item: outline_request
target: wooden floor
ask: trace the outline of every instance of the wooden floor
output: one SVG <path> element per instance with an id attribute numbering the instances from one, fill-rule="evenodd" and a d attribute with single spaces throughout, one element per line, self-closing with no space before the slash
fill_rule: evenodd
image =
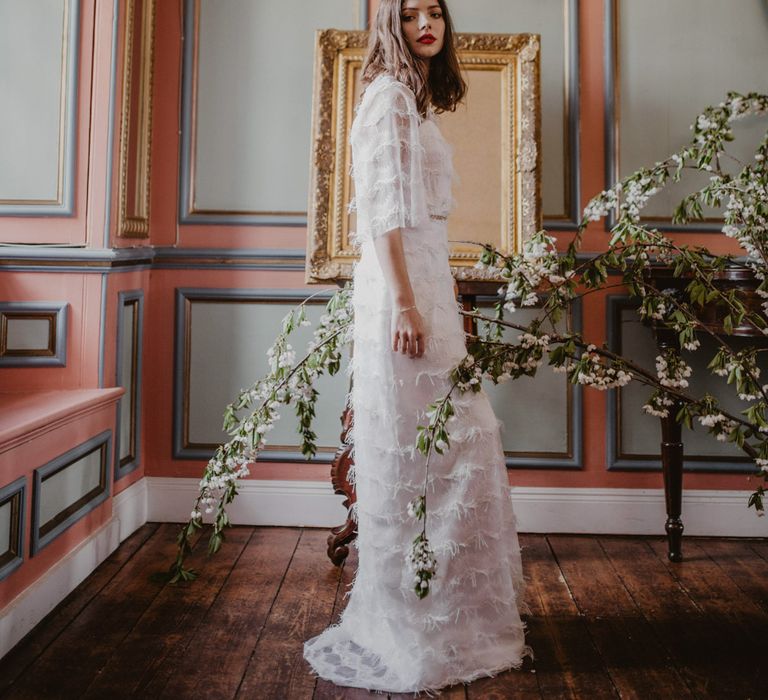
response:
<path id="1" fill-rule="evenodd" d="M 334 620 L 355 566 L 354 554 L 341 570 L 331 566 L 325 555 L 326 530 L 270 527 L 232 527 L 220 552 L 208 560 L 204 546 L 197 547 L 190 563 L 202 573 L 194 583 L 174 586 L 149 581 L 150 574 L 165 568 L 173 556 L 178 526 L 147 524 L 131 537 L 0 662 L 0 696 L 11 698 L 265 698 L 274 700 L 386 697 L 365 691 L 340 688 L 314 677 L 302 656 L 302 643 Z M 768 651 L 768 543 L 761 540 L 685 539 L 683 564 L 668 563 L 662 538 L 521 535 L 531 610 L 529 639 L 537 658 L 522 669 L 446 689 L 440 696 L 452 700 L 463 698 L 751 698 L 768 697 L 765 668 Z"/>

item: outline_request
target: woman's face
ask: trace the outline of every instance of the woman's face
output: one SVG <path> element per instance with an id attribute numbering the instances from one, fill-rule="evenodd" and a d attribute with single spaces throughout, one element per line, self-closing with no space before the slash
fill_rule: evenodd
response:
<path id="1" fill-rule="evenodd" d="M 416 57 L 427 60 L 438 54 L 442 48 L 445 34 L 445 22 L 441 7 L 436 0 L 404 0 L 402 4 L 401 17 L 404 37 L 411 51 Z"/>

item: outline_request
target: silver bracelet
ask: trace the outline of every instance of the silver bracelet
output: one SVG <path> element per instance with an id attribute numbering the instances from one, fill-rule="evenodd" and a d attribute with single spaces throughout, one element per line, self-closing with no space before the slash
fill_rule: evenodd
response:
<path id="1" fill-rule="evenodd" d="M 399 310 L 398 313 L 401 313 L 408 310 L 417 308 L 416 304 L 412 306 L 408 307 Z"/>

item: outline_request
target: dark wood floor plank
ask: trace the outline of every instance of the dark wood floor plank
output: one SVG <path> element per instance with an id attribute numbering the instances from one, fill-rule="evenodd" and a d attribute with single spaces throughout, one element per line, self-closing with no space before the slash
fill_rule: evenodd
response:
<path id="1" fill-rule="evenodd" d="M 167 679 L 158 673 L 143 693 L 146 697 L 175 699 L 191 697 L 216 700 L 234 697 L 249 660 L 265 624 L 271 607 L 285 576 L 301 533 L 300 528 L 263 527 L 257 528 L 224 585 L 187 646 L 178 645 L 164 663 Z"/>
<path id="2" fill-rule="evenodd" d="M 467 696 L 470 700 L 539 700 L 543 697 L 540 692 L 536 679 L 536 675 L 530 664 L 526 663 L 522 669 L 506 671 L 496 676 L 480 678 L 472 682 L 466 686 Z"/>
<path id="3" fill-rule="evenodd" d="M 534 665 L 530 658 L 526 657 L 521 669 L 504 671 L 495 676 L 479 678 L 465 686 L 467 698 L 471 700 L 535 700 L 543 697 L 540 690 Z M 523 556 L 527 558 L 527 552 L 523 549 Z M 525 571 L 526 562 L 524 561 L 523 566 Z M 532 643 L 529 636 L 528 643 Z"/>
<path id="4" fill-rule="evenodd" d="M 175 649 L 186 646 L 196 633 L 199 626 L 254 531 L 252 527 L 236 526 L 227 530 L 223 544 L 215 555 L 209 556 L 207 552 L 208 528 L 204 528 L 200 544 L 188 558 L 188 566 L 200 572 L 196 580 L 166 586 L 143 613 L 130 632 L 113 650 L 109 660 L 83 695 L 84 699 L 119 698 L 146 696 L 146 688 L 156 674 L 171 669 L 166 666 Z"/>
<path id="5" fill-rule="evenodd" d="M 743 594 L 739 588 L 706 553 L 695 540 L 688 539 L 685 544 L 684 561 L 676 563 L 669 562 L 666 553 L 666 541 L 652 539 L 649 544 L 659 559 L 679 582 L 702 612 L 706 615 L 714 633 L 729 646 L 729 659 L 740 664 L 739 668 L 744 674 L 743 682 L 753 689 L 761 688 L 768 676 L 762 669 L 763 664 L 757 661 L 760 647 L 768 632 L 768 614 L 756 603 Z M 755 664 L 750 663 L 749 659 L 755 659 Z"/>
<path id="6" fill-rule="evenodd" d="M 112 654 L 113 650 L 128 633 L 166 584 L 150 581 L 150 575 L 166 567 L 177 551 L 176 540 L 179 528 L 177 524 L 163 524 L 142 549 L 133 556 L 32 665 L 11 687 L 7 698 L 36 700 L 51 697 L 63 699 L 80 698 L 87 687 Z"/>
<path id="7" fill-rule="evenodd" d="M 618 577 L 596 538 L 591 537 L 558 535 L 548 538 L 576 603 L 587 622 L 591 635 L 603 658 L 614 684 L 622 697 L 644 700 L 651 698 L 679 698 L 692 697 L 691 692 L 659 643 L 658 639 Z"/>
<path id="8" fill-rule="evenodd" d="M 543 698 L 589 698 L 595 700 L 619 697 L 603 662 L 602 657 L 592 641 L 585 621 L 581 616 L 544 535 L 521 535 L 523 566 L 527 580 L 526 601 L 530 608 L 528 642 L 534 650 L 534 666 L 540 690 Z"/>
<path id="9" fill-rule="evenodd" d="M 720 698 L 732 695 L 748 698 L 754 690 L 745 680 L 742 660 L 730 643 L 713 627 L 711 619 L 695 603 L 654 553 L 649 545 L 649 541 L 636 538 L 602 537 L 600 542 L 621 580 L 668 653 L 674 658 L 679 671 L 695 695 L 704 698 Z"/>
<path id="10" fill-rule="evenodd" d="M 746 596 L 768 612 L 768 562 L 756 553 L 751 542 L 747 540 L 703 538 L 696 541 L 702 549 L 731 579 Z"/>
<path id="11" fill-rule="evenodd" d="M 316 679 L 302 654 L 304 641 L 319 633 L 330 623 L 341 572 L 328 561 L 326 553 L 327 531 L 320 529 L 304 529 L 285 578 L 269 615 L 262 634 L 244 675 L 237 697 L 245 699 L 258 698 L 265 700 L 302 700 L 312 698 Z"/>
<path id="12" fill-rule="evenodd" d="M 768 539 L 763 538 L 759 540 L 749 540 L 749 544 L 752 549 L 762 558 L 768 562 Z"/>
<path id="13" fill-rule="evenodd" d="M 357 565 L 356 548 L 342 569 L 331 566 L 325 555 L 325 530 L 289 528 L 232 528 L 223 551 L 208 560 L 202 541 L 189 563 L 201 571 L 200 580 L 172 587 L 150 581 L 149 574 L 166 568 L 175 553 L 179 525 L 147 525 L 126 541 L 0 663 L 0 696 L 7 698 L 223 698 L 350 700 L 373 698 L 407 699 L 413 694 L 384 694 L 333 685 L 314 676 L 303 658 L 303 642 L 338 619 Z M 518 670 L 443 690 L 439 696 L 448 700 L 530 698 L 656 698 L 754 698 L 763 697 L 766 678 L 762 649 L 768 626 L 768 542 L 686 537 L 684 562 L 675 565 L 666 559 L 666 542 L 661 538 L 554 536 L 521 536 L 530 617 L 528 639 L 537 659 Z"/>
<path id="14" fill-rule="evenodd" d="M 94 597 L 101 591 L 125 564 L 147 541 L 158 529 L 159 523 L 146 523 L 122 542 L 118 548 L 108 557 L 7 654 L 0 661 L 0 693 L 10 686 L 45 650 L 77 616 Z"/>

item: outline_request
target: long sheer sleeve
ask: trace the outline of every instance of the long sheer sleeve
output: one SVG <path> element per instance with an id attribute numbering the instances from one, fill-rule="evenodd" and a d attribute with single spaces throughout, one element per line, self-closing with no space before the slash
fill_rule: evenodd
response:
<path id="1" fill-rule="evenodd" d="M 415 227 L 423 223 L 428 215 L 422 167 L 423 150 L 419 138 L 419 117 L 413 93 L 402 83 L 391 80 L 369 86 L 373 93 L 365 95 L 359 107 L 351 133 L 352 158 L 355 193 L 354 207 L 357 212 L 357 230 L 355 238 L 359 242 L 375 238 L 399 227 Z"/>

